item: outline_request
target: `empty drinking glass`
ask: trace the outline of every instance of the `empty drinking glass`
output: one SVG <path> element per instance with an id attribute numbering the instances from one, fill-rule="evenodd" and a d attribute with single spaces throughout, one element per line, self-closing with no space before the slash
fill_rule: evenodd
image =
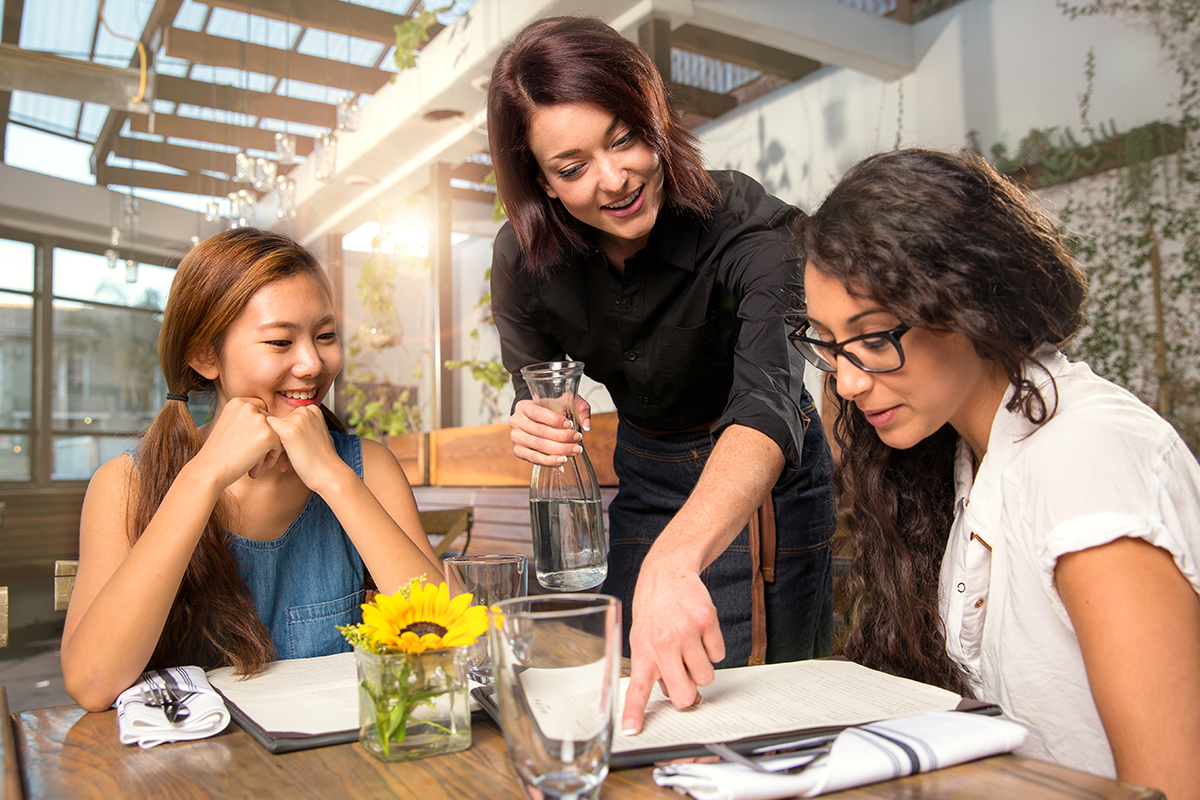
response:
<path id="1" fill-rule="evenodd" d="M 444 558 L 443 565 L 446 581 L 453 591 L 455 579 L 460 583 L 464 591 L 473 594 L 472 605 L 482 605 L 488 607 L 499 601 L 512 598 L 523 597 L 527 594 L 528 576 L 526 555 L 518 554 L 479 554 Z M 468 673 L 471 679 L 484 684 L 494 683 L 489 637 L 484 635 L 468 648 Z"/>
<path id="2" fill-rule="evenodd" d="M 621 602 L 611 596 L 588 594 L 538 596 L 501 601 L 489 608 L 489 624 L 501 726 L 515 770 L 531 796 L 577 800 L 597 797 L 608 770 L 618 687 L 621 649 Z"/>

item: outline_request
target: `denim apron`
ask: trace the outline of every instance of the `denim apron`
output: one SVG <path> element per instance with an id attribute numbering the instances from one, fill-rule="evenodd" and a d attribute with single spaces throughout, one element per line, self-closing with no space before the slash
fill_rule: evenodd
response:
<path id="1" fill-rule="evenodd" d="M 811 397 L 806 391 L 801 396 L 801 409 L 815 422 L 806 428 L 800 467 L 788 480 L 775 486 L 772 492 L 777 530 L 775 580 L 765 585 L 767 645 L 766 662 L 775 663 L 828 655 L 832 648 L 833 577 L 831 559 L 835 519 L 831 478 L 833 461 Z M 623 600 L 624 652 L 628 657 L 633 593 L 641 564 L 657 537 L 689 497 L 714 446 L 709 431 L 647 436 L 621 420 L 619 424 L 613 464 L 619 480 L 618 493 L 609 506 L 609 571 L 602 590 Z M 716 668 L 744 666 L 749 662 L 752 638 L 751 552 L 748 527 L 743 529 L 721 555 L 700 574 L 718 614 L 727 655 Z"/>
<path id="2" fill-rule="evenodd" d="M 291 659 L 345 652 L 351 649 L 335 626 L 359 623 L 361 619 L 360 605 L 364 602 L 365 567 L 359 554 L 328 505 L 314 492 L 282 536 L 270 541 L 252 540 L 230 533 L 228 544 L 240 576 L 250 590 L 258 616 L 270 632 L 277 659 Z M 361 443 L 357 436 L 330 431 L 339 456 L 361 477 L 363 473 Z"/>

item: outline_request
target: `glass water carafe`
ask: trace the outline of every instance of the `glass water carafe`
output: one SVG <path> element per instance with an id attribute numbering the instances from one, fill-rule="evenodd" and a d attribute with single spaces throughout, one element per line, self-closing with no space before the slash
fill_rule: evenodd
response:
<path id="1" fill-rule="evenodd" d="M 607 573 L 606 539 L 604 534 L 602 502 L 598 482 L 586 451 L 581 449 L 579 454 L 567 457 L 565 463 L 551 467 L 534 465 L 530 488 L 530 508 L 535 556 L 535 572 L 538 582 L 547 589 L 562 591 L 577 591 L 597 586 L 603 582 Z M 535 402 L 565 416 L 577 432 L 576 399 L 585 364 L 576 360 L 533 364 L 520 370 Z"/>

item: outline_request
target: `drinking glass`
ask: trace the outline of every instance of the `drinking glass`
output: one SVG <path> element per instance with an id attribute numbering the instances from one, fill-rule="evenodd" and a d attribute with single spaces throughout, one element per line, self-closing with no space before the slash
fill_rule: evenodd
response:
<path id="1" fill-rule="evenodd" d="M 473 595 L 472 605 L 481 605 L 488 607 L 501 600 L 526 596 L 528 583 L 527 558 L 521 554 L 484 554 L 480 555 L 463 555 L 445 558 L 443 564 L 446 581 L 453 588 L 455 577 L 465 590 Z M 468 675 L 475 681 L 484 684 L 494 683 L 489 636 L 481 636 L 468 650 Z"/>
<path id="2" fill-rule="evenodd" d="M 542 595 L 502 601 L 489 607 L 489 624 L 501 726 L 512 762 L 528 796 L 577 800 L 597 798 L 608 771 L 618 688 L 621 647 L 621 602 L 615 598 L 597 594 Z"/>

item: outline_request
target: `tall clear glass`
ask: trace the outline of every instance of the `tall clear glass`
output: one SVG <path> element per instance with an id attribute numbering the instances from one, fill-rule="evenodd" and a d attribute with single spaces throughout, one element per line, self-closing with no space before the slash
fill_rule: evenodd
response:
<path id="1" fill-rule="evenodd" d="M 585 448 L 579 454 L 568 457 L 565 463 L 552 467 L 535 465 L 530 483 L 530 508 L 537 580 L 544 588 L 561 591 L 577 591 L 601 585 L 607 575 L 607 548 L 603 522 L 603 511 L 599 485 Z M 581 361 L 537 363 L 523 368 L 521 374 L 531 391 L 534 402 L 565 416 L 577 432 L 576 400 L 584 366 Z"/>
<path id="2" fill-rule="evenodd" d="M 489 634 L 491 638 L 501 727 L 514 768 L 530 797 L 588 800 L 599 797 L 602 784 L 608 772 L 619 681 L 621 654 L 621 602 L 615 598 L 597 594 L 540 595 L 500 601 L 489 608 Z"/>

